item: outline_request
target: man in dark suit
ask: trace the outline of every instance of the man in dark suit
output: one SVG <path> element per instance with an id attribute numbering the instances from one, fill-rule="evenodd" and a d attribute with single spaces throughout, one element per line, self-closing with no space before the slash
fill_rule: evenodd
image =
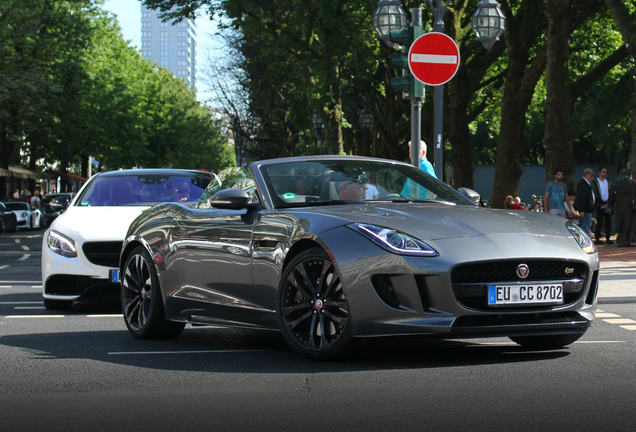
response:
<path id="1" fill-rule="evenodd" d="M 594 200 L 594 193 L 593 195 L 591 184 L 594 179 L 594 172 L 591 168 L 586 168 L 583 173 L 583 177 L 578 183 L 576 187 L 576 194 L 574 208 L 581 214 L 581 227 L 585 232 L 589 234 L 592 220 L 592 215 L 595 209 Z"/>

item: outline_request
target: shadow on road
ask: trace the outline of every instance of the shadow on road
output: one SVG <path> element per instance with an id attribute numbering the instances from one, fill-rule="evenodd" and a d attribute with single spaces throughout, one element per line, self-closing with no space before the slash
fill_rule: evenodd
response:
<path id="1" fill-rule="evenodd" d="M 311 362 L 295 354 L 287 347 L 279 333 L 275 332 L 198 327 L 187 327 L 183 334 L 176 340 L 136 340 L 124 329 L 120 331 L 89 331 L 9 335 L 0 337 L 0 344 L 16 348 L 30 355 L 32 359 L 85 359 L 160 370 L 248 373 L 313 373 L 343 371 L 441 368 L 551 360 L 569 355 L 568 349 L 549 351 L 530 351 L 508 343 L 508 339 L 500 338 L 501 344 L 480 344 L 479 341 L 455 341 L 422 339 L 376 340 L 358 343 L 352 355 L 345 359 L 333 362 Z"/>

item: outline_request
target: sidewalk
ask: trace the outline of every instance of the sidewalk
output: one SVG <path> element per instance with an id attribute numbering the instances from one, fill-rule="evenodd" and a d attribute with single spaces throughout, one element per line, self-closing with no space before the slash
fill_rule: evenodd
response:
<path id="1" fill-rule="evenodd" d="M 600 260 L 600 276 L 599 303 L 626 302 L 636 302 L 636 247 L 632 248 L 620 248 L 615 245 L 598 245 L 597 248 L 599 252 Z"/>

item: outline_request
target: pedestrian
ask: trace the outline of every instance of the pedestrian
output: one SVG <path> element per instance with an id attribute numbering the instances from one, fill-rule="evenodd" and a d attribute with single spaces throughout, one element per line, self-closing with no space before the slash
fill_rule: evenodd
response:
<path id="1" fill-rule="evenodd" d="M 612 223 L 611 217 L 613 204 L 613 191 L 610 182 L 606 179 L 607 175 L 607 167 L 600 167 L 598 173 L 598 178 L 592 182 L 592 188 L 595 200 L 596 216 L 597 223 L 595 230 L 595 244 L 604 244 L 601 239 L 601 233 L 603 226 L 604 221 L 605 225 L 606 244 L 615 244 L 611 239 L 610 240 Z"/>
<path id="2" fill-rule="evenodd" d="M 519 196 L 515 197 L 512 204 L 511 209 L 518 210 L 524 210 L 524 208 L 521 204 L 521 200 Z"/>
<path id="3" fill-rule="evenodd" d="M 544 212 L 547 213 L 567 218 L 565 210 L 564 203 L 566 199 L 567 191 L 567 185 L 563 182 L 564 172 L 560 169 L 556 169 L 554 173 L 554 180 L 547 185 L 544 198 Z"/>
<path id="4" fill-rule="evenodd" d="M 35 190 L 32 197 L 30 202 L 33 208 L 38 209 L 40 209 L 40 202 L 39 191 L 40 190 L 36 189 Z"/>
<path id="5" fill-rule="evenodd" d="M 567 194 L 567 198 L 564 203 L 564 207 L 566 212 L 566 216 L 568 220 L 577 225 L 581 224 L 580 223 L 580 214 L 574 209 L 575 193 L 574 191 L 569 190 Z"/>
<path id="6" fill-rule="evenodd" d="M 19 200 L 20 198 L 20 193 L 19 189 L 15 189 L 17 190 L 13 193 L 13 199 L 15 200 Z"/>
<path id="7" fill-rule="evenodd" d="M 503 206 L 504 204 L 504 209 L 512 209 L 512 207 L 514 200 L 512 195 L 510 195 L 506 196 Z"/>
<path id="8" fill-rule="evenodd" d="M 616 228 L 618 232 L 617 242 L 619 247 L 631 247 L 636 246 L 634 242 L 634 233 L 636 229 L 636 181 L 631 176 L 618 182 L 616 189 L 615 206 L 616 224 Z"/>
<path id="9" fill-rule="evenodd" d="M 424 171 L 433 177 L 437 178 L 433 165 L 429 162 L 426 156 L 427 150 L 427 146 L 423 139 L 420 143 L 420 169 Z M 409 156 L 412 152 L 411 145 L 411 141 L 409 141 Z"/>
<path id="10" fill-rule="evenodd" d="M 594 170 L 585 167 L 582 179 L 578 183 L 576 187 L 576 194 L 574 208 L 580 213 L 580 225 L 586 234 L 589 234 L 592 223 L 592 214 L 595 210 L 594 201 L 594 193 L 593 195 L 591 184 L 594 179 Z"/>
<path id="11" fill-rule="evenodd" d="M 632 177 L 632 172 L 631 168 L 632 166 L 631 161 L 628 161 L 625 167 L 620 170 L 615 180 L 617 186 L 621 180 Z"/>

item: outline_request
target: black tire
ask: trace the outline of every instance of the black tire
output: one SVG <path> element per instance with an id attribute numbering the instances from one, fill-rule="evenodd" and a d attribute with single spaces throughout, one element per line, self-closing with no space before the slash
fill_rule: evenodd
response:
<path id="1" fill-rule="evenodd" d="M 583 336 L 584 333 L 577 333 L 575 334 L 552 335 L 536 336 L 526 336 L 510 337 L 511 340 L 525 348 L 543 350 L 559 349 L 564 347 L 573 343 Z"/>
<path id="2" fill-rule="evenodd" d="M 72 305 L 72 301 L 62 300 L 58 300 L 44 299 L 44 305 L 47 310 L 60 311 L 68 310 L 70 309 Z"/>
<path id="3" fill-rule="evenodd" d="M 18 228 L 17 219 L 14 218 L 13 220 L 13 224 L 11 230 L 7 229 L 7 232 L 16 233 L 18 232 Z"/>
<path id="4" fill-rule="evenodd" d="M 293 350 L 311 360 L 332 360 L 345 354 L 351 344 L 351 329 L 349 308 L 338 271 L 324 250 L 317 248 L 313 248 L 303 252 L 293 259 L 284 271 L 279 288 L 279 298 L 277 312 L 279 323 L 284 339 Z"/>
<path id="5" fill-rule="evenodd" d="M 121 297 L 123 314 L 126 326 L 134 337 L 141 339 L 176 338 L 184 329 L 185 323 L 166 320 L 165 311 L 156 271 L 149 254 L 143 247 L 135 247 L 127 257 L 125 261 L 124 272 L 121 278 Z"/>

